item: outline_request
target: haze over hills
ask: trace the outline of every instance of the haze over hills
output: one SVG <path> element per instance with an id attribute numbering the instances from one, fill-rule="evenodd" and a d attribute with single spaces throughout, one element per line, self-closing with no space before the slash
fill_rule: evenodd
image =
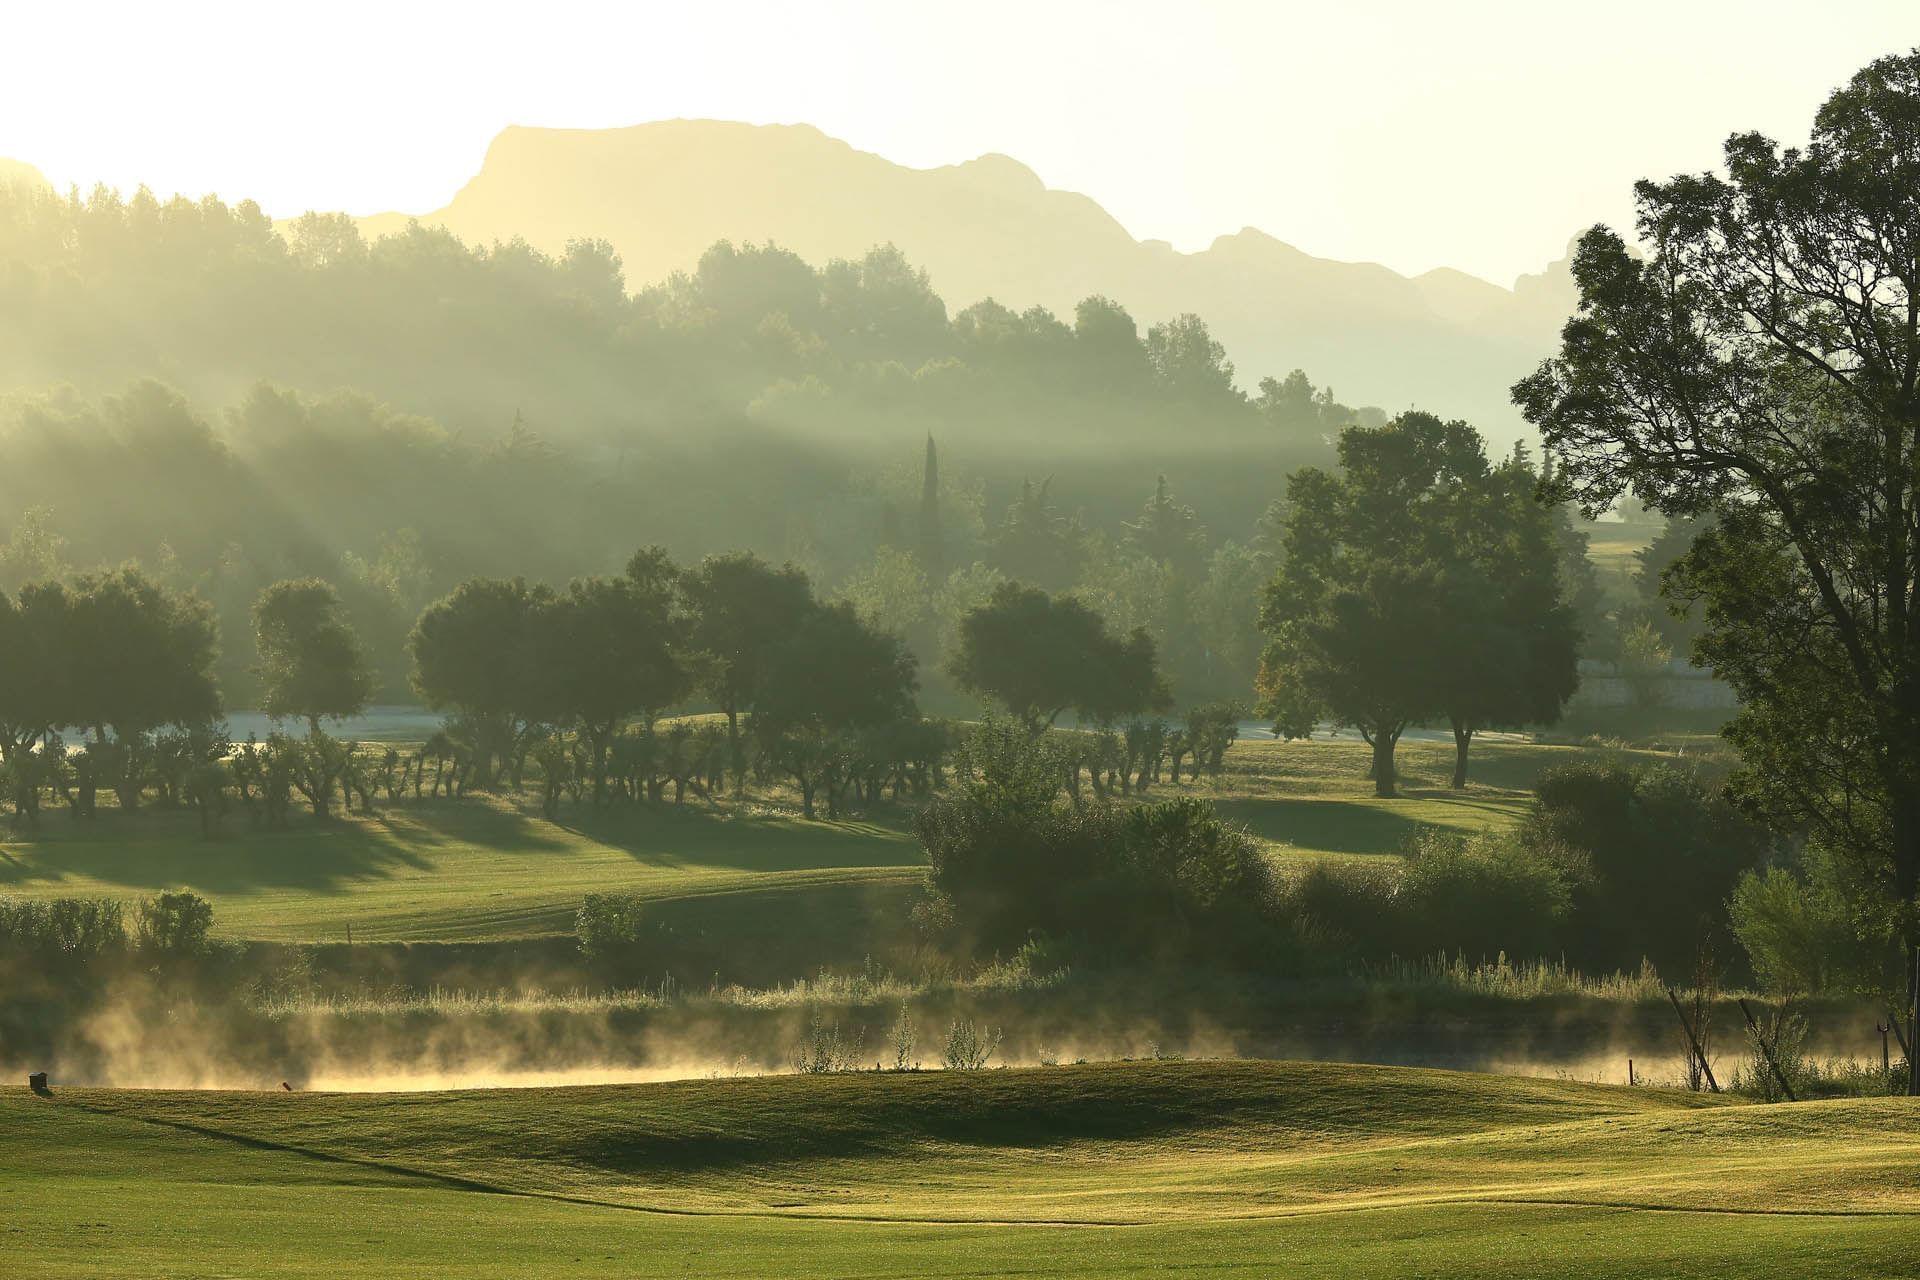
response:
<path id="1" fill-rule="evenodd" d="M 1448 268 L 1408 278 L 1379 265 L 1319 259 L 1252 227 L 1220 237 L 1206 250 L 1186 255 L 1159 241 L 1138 241 L 1088 196 L 1048 188 L 1029 168 L 1002 154 L 924 171 L 899 165 L 804 126 L 759 126 L 708 120 L 670 120 L 605 131 L 509 127 L 495 138 L 478 173 L 441 209 L 419 216 L 474 242 L 522 238 L 549 252 L 578 237 L 605 238 L 621 253 L 633 288 L 692 267 L 713 241 L 775 242 L 818 264 L 892 241 L 928 273 L 954 311 L 986 296 L 1018 309 L 1038 304 L 1066 317 L 1080 298 L 1101 293 L 1126 305 L 1142 326 L 1184 311 L 1202 314 L 1235 362 L 1243 386 L 1299 366 L 1347 400 L 1467 416 L 1503 442 L 1521 434 L 1506 389 L 1549 352 L 1576 299 L 1566 259 L 1504 288 Z M 401 230 L 409 217 L 396 212 L 359 220 L 369 236 Z"/>

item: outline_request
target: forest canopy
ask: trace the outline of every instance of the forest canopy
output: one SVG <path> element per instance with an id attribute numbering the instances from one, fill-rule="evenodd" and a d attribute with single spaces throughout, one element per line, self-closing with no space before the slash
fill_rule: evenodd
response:
<path id="1" fill-rule="evenodd" d="M 333 585 L 376 665 L 380 697 L 405 698 L 404 637 L 423 606 L 475 574 L 555 581 L 616 568 L 635 545 L 662 545 L 684 561 L 737 547 L 797 565 L 872 621 L 905 634 L 934 669 L 958 616 L 1007 578 L 1080 593 L 1124 631 L 1146 625 L 1168 655 L 1189 657 L 1183 699 L 1247 688 L 1258 640 L 1245 589 L 1269 571 L 1259 523 L 1289 470 L 1328 459 L 1339 430 L 1385 416 L 1344 406 L 1299 370 L 1244 393 L 1230 359 L 1197 315 L 1144 324 L 1104 297 L 1087 297 L 1070 317 L 983 300 L 954 313 L 894 247 L 819 267 L 773 245 L 714 244 L 694 270 L 633 291 L 608 245 L 581 240 L 554 257 L 517 242 L 476 247 L 422 225 L 368 243 L 348 218 L 310 214 L 277 228 L 254 204 L 0 186 L 0 590 L 128 562 L 211 601 L 225 637 L 248 635 L 250 602 L 271 582 L 315 577 Z M 228 642 L 220 679 L 235 706 L 251 701 L 254 675 Z"/>

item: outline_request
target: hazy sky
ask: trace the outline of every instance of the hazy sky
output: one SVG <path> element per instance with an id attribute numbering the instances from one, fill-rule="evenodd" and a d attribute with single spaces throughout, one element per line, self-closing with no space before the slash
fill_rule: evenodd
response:
<path id="1" fill-rule="evenodd" d="M 252 197 L 277 216 L 313 207 L 423 212 L 440 206 L 478 166 L 488 140 L 505 124 L 602 127 L 680 116 L 807 123 L 901 163 L 929 167 L 999 150 L 1028 163 L 1051 185 L 1092 195 L 1137 235 L 1194 249 L 1249 224 L 1322 256 L 1380 261 L 1407 273 L 1449 264 L 1504 283 L 1558 255 L 1573 232 L 1595 220 L 1624 220 L 1634 178 L 1711 164 L 1726 133 L 1749 127 L 1800 140 L 1819 101 L 1868 59 L 1920 45 L 1920 0 L 1779 3 L 1673 0 L 1254 3 L 875 0 L 871 2 L 477 3 L 173 4 L 0 0 L 0 154 L 34 163 L 56 181 Z"/>

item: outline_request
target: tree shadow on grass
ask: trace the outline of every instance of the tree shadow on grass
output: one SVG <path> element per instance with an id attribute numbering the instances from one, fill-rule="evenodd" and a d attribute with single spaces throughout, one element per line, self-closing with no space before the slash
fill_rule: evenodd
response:
<path id="1" fill-rule="evenodd" d="M 81 823 L 50 813 L 30 843 L 15 844 L 0 857 L 0 893 L 10 888 L 44 890 L 70 882 L 82 893 L 89 884 L 150 891 L 185 886 L 219 896 L 288 889 L 327 893 L 409 872 L 433 871 L 447 851 L 474 846 L 538 854 L 567 847 L 550 829 L 500 805 L 481 802 L 431 802 L 418 806 L 397 806 L 375 815 L 336 816 L 324 821 L 301 816 L 286 831 L 258 831 L 233 818 L 213 839 L 200 835 L 197 819 L 187 812 L 152 810 L 129 813 L 107 810 Z"/>
<path id="2" fill-rule="evenodd" d="M 1215 802 L 1220 815 L 1245 826 L 1257 837 L 1308 851 L 1364 855 L 1394 855 L 1401 852 L 1410 838 L 1422 829 L 1434 825 L 1397 810 L 1370 803 L 1332 800 L 1232 799 Z"/>
<path id="3" fill-rule="evenodd" d="M 688 805 L 638 805 L 617 803 L 598 811 L 586 806 L 564 813 L 558 829 L 624 852 L 642 864 L 666 867 L 702 866 L 716 869 L 779 872 L 851 867 L 893 867 L 922 862 L 917 845 L 901 831 L 877 823 L 848 821 L 829 822 L 744 814 L 734 810 Z"/>

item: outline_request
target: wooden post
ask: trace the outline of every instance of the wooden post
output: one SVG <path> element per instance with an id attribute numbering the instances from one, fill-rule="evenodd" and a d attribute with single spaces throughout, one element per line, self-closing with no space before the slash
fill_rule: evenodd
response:
<path id="1" fill-rule="evenodd" d="M 1673 988 L 1669 985 L 1666 989 L 1668 995 L 1687 1037 L 1688 1042 L 1696 1059 L 1700 1065 L 1712 1092 L 1718 1094 L 1720 1090 L 1706 1057 L 1697 1039 L 1693 1028 L 1679 1002 Z"/>
<path id="2" fill-rule="evenodd" d="M 1790 1102 L 1798 1102 L 1790 1085 L 1777 1063 L 1769 1046 L 1762 1035 L 1744 997 L 1740 997 L 1738 1002 L 1749 1028 L 1753 1033 L 1754 1040 L 1774 1077 Z"/>
<path id="3" fill-rule="evenodd" d="M 1635 1084 L 1634 1060 L 1630 1056 L 1627 1061 L 1628 1069 L 1628 1081 L 1630 1087 Z"/>

